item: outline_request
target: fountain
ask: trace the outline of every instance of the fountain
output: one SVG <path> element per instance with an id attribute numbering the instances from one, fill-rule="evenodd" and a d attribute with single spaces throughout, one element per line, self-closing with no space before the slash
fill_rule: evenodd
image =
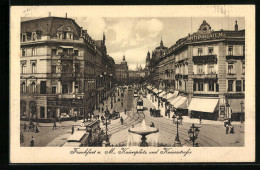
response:
<path id="1" fill-rule="evenodd" d="M 148 145 L 148 143 L 146 141 L 147 137 L 146 139 L 146 135 L 150 135 L 149 134 L 160 132 L 158 131 L 160 130 L 154 127 L 150 127 L 145 125 L 145 121 L 143 118 L 142 125 L 138 127 L 129 128 L 131 129 L 127 130 L 132 133 L 141 135 L 142 136 L 140 146 L 143 147 L 147 147 Z"/>

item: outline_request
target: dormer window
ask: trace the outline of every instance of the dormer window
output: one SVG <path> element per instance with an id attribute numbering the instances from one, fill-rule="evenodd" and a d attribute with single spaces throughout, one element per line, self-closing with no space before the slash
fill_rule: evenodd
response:
<path id="1" fill-rule="evenodd" d="M 32 40 L 35 41 L 36 39 L 36 32 L 32 33 Z"/>

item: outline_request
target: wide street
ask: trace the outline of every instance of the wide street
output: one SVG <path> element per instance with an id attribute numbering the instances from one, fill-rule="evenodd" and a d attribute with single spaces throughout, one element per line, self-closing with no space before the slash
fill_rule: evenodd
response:
<path id="1" fill-rule="evenodd" d="M 148 98 L 143 98 L 144 110 L 145 111 L 137 113 L 136 108 L 136 100 L 133 96 L 133 91 L 125 90 L 124 94 L 123 107 L 121 105 L 121 101 L 118 101 L 118 96 L 116 93 L 116 103 L 113 101 L 113 109 L 111 109 L 110 106 L 111 99 L 109 97 L 107 102 L 105 100 L 104 105 L 107 104 L 110 111 L 115 110 L 119 112 L 121 117 L 125 120 L 122 126 L 119 119 L 113 120 L 108 125 L 108 133 L 111 146 L 124 146 L 128 145 L 129 137 L 134 137 L 137 143 L 139 143 L 141 136 L 134 134 L 129 134 L 128 129 L 134 126 L 138 126 L 144 119 L 147 126 L 149 126 L 153 121 L 155 127 L 159 129 L 159 132 L 155 134 L 151 134 L 147 136 L 147 142 L 150 143 L 155 140 L 158 142 L 158 146 L 173 146 L 177 131 L 176 124 L 173 124 L 172 120 L 165 117 L 151 117 L 150 114 L 149 109 L 155 107 Z M 200 132 L 197 141 L 200 147 L 237 146 L 244 146 L 244 125 L 234 124 L 235 130 L 235 134 L 226 134 L 225 128 L 222 123 L 214 121 L 207 121 L 212 123 L 203 124 L 203 120 L 201 124 L 195 123 L 195 125 L 200 127 Z M 78 120 L 77 122 L 71 121 L 65 121 L 61 123 L 57 123 L 57 129 L 52 130 L 52 123 L 40 123 L 39 133 L 31 132 L 23 132 L 26 140 L 20 146 L 29 146 L 31 136 L 34 136 L 35 140 L 35 146 L 59 146 L 65 143 L 67 138 L 71 135 L 71 125 L 80 126 L 82 120 Z M 182 125 L 179 125 L 179 135 L 182 146 L 192 146 L 192 143 L 189 139 L 188 131 L 192 123 L 183 121 Z M 105 131 L 105 126 L 101 121 L 100 126 Z M 103 113 L 99 113 L 99 111 L 95 109 L 95 114 L 103 115 Z M 23 123 L 21 120 L 21 131 L 23 131 Z M 126 107 L 127 113 L 125 116 L 124 111 Z"/>

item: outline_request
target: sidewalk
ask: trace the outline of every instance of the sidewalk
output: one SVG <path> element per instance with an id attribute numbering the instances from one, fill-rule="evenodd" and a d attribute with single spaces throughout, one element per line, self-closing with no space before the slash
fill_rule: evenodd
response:
<path id="1" fill-rule="evenodd" d="M 202 124 L 220 125 L 223 126 L 224 124 L 224 122 L 223 121 L 219 121 L 211 120 L 202 119 L 201 125 Z M 183 122 L 189 123 L 200 124 L 199 119 L 195 118 L 191 118 L 188 116 L 182 116 L 183 118 Z M 163 105 L 164 107 L 161 107 L 161 104 L 160 106 L 161 114 L 164 118 L 172 120 L 171 119 L 172 119 L 172 113 L 173 115 L 172 111 L 170 114 L 170 118 L 167 116 L 165 116 L 165 108 L 165 104 L 163 101 Z M 156 102 L 152 102 L 152 100 L 150 100 L 151 95 L 149 94 L 147 94 L 147 98 L 153 105 L 155 109 L 158 109 L 158 101 Z M 239 125 L 242 123 L 240 122 L 234 122 L 233 120 L 232 124 L 235 125 Z"/>

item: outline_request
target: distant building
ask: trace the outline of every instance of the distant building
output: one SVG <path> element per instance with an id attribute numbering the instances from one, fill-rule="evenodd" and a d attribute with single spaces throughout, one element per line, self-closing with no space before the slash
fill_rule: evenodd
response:
<path id="1" fill-rule="evenodd" d="M 123 60 L 120 64 L 116 64 L 116 79 L 118 84 L 123 84 L 127 83 L 129 76 L 128 69 L 128 65 L 125 59 L 125 56 L 123 56 Z"/>

